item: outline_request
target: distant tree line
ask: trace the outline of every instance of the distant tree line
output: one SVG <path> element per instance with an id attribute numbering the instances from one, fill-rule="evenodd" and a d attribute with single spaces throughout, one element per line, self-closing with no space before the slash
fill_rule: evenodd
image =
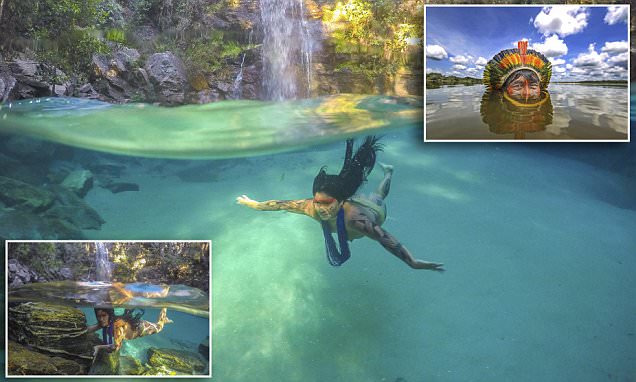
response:
<path id="1" fill-rule="evenodd" d="M 426 89 L 432 89 L 439 88 L 445 85 L 474 85 L 483 83 L 481 79 L 470 77 L 446 76 L 439 73 L 427 73 L 426 78 Z"/>

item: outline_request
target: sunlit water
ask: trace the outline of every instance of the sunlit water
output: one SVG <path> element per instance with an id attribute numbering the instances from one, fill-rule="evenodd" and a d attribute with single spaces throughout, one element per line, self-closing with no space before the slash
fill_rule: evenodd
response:
<path id="1" fill-rule="evenodd" d="M 161 332 L 151 335 L 138 338 L 132 340 L 124 341 L 119 354 L 126 356 L 132 356 L 144 364 L 148 363 L 147 353 L 150 348 L 169 348 L 198 354 L 199 345 L 203 342 L 209 342 L 208 336 L 210 331 L 209 320 L 204 318 L 168 309 L 167 316 L 174 322 L 165 324 Z M 144 313 L 141 319 L 152 322 L 158 322 L 160 309 L 145 309 Z M 87 325 L 93 325 L 97 323 L 96 317 L 93 309 L 85 308 L 81 308 L 87 319 Z M 98 330 L 97 334 L 101 339 L 101 334 Z M 203 355 L 201 359 L 206 359 Z"/>
<path id="2" fill-rule="evenodd" d="M 485 87 L 481 85 L 467 86 L 452 86 L 426 90 L 426 139 L 461 140 L 507 140 L 518 139 L 541 140 L 626 140 L 628 132 L 628 87 L 606 86 L 591 86 L 567 84 L 551 84 L 548 89 L 549 98 L 540 111 L 528 113 L 529 108 L 515 108 L 523 113 L 517 113 L 505 102 L 499 102 L 493 105 L 484 105 L 484 97 Z M 512 115 L 506 119 L 505 113 Z M 549 118 L 544 117 L 549 112 Z M 529 120 L 533 123 L 523 123 Z"/>
<path id="3" fill-rule="evenodd" d="M 421 126 L 423 118 L 421 97 L 398 97 L 343 94 L 318 98 L 283 102 L 271 102 L 236 100 L 200 105 L 190 105 L 168 108 L 145 104 L 114 105 L 92 100 L 73 98 L 46 98 L 14 102 L 0 106 L 0 133 L 18 133 L 69 145 L 112 153 L 161 158 L 219 158 L 238 157 L 294 150 L 351 136 L 397 128 Z"/>
<path id="4" fill-rule="evenodd" d="M 128 167 L 120 180 L 140 183 L 140 191 L 115 194 L 96 186 L 84 198 L 107 221 L 100 231 L 84 231 L 87 239 L 212 239 L 213 373 L 215 381 L 499 381 L 571 381 L 628 380 L 636 374 L 636 321 L 634 235 L 636 216 L 632 178 L 559 155 L 563 146 L 534 147 L 491 144 L 421 144 L 421 128 L 389 131 L 383 139 L 385 149 L 378 159 L 396 167 L 388 200 L 389 217 L 383 226 L 398 238 L 416 257 L 445 263 L 446 273 L 412 270 L 372 240 L 357 240 L 351 244 L 352 258 L 340 268 L 329 267 L 319 224 L 303 216 L 279 212 L 259 212 L 234 204 L 235 197 L 244 194 L 258 200 L 310 198 L 312 181 L 321 166 L 328 165 L 328 172 L 338 172 L 344 152 L 344 141 L 312 146 L 300 151 L 225 161 L 184 161 L 115 157 Z M 183 181 L 177 176 L 183 169 L 208 174 L 197 181 Z M 587 146 L 589 163 L 603 161 L 600 144 Z M 362 192 L 372 191 L 382 177 L 376 168 Z"/>
<path id="5" fill-rule="evenodd" d="M 115 291 L 109 282 L 93 282 L 55 281 L 57 282 L 35 283 L 9 289 L 8 300 L 13 303 L 24 302 L 47 302 L 57 304 L 75 306 L 119 306 L 127 308 L 144 307 L 166 307 L 204 317 L 209 317 L 209 297 L 201 290 L 183 285 L 170 285 L 168 292 L 165 297 L 155 297 L 151 298 L 141 297 L 126 298 Z M 132 291 L 142 288 L 149 291 L 154 285 L 139 283 L 127 284 L 126 288 Z"/>

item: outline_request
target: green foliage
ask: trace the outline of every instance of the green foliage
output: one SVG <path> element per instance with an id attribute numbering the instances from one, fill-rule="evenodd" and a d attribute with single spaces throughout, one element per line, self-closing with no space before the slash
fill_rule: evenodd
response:
<path id="1" fill-rule="evenodd" d="M 9 246 L 9 258 L 15 258 L 22 264 L 26 265 L 39 274 L 43 273 L 48 270 L 59 268 L 63 263 L 61 259 L 57 254 L 55 244 L 42 242 L 40 243 L 11 243 Z"/>
<path id="2" fill-rule="evenodd" d="M 466 86 L 471 85 L 482 84 L 482 79 L 480 79 L 469 77 L 445 76 L 439 73 L 428 73 L 426 77 L 426 89 L 434 89 L 439 88 L 444 85 L 464 85 Z"/>
<path id="3" fill-rule="evenodd" d="M 233 40 L 225 41 L 223 31 L 213 31 L 202 37 L 198 38 L 191 41 L 184 53 L 186 64 L 190 71 L 189 75 L 192 78 L 199 74 L 217 72 L 225 67 L 226 59 L 236 57 L 246 50 L 251 48 L 251 46 L 244 46 Z"/>
<path id="4" fill-rule="evenodd" d="M 366 74 L 369 78 L 384 74 L 395 74 L 400 66 L 412 61 L 418 62 L 417 55 L 421 50 L 421 44 L 423 32 L 423 0 L 410 0 L 399 2 L 388 0 L 349 0 L 345 2 L 339 2 L 333 6 L 325 5 L 322 9 L 322 19 L 324 24 L 330 32 L 330 41 L 336 53 L 348 54 L 352 57 L 348 62 L 341 64 L 341 68 L 345 67 L 355 73 Z"/>
<path id="5" fill-rule="evenodd" d="M 93 29 L 81 29 L 77 28 L 61 33 L 52 49 L 42 49 L 37 51 L 38 59 L 48 62 L 68 73 L 73 72 L 83 74 L 87 76 L 91 69 L 93 53 L 106 53 L 110 51 L 105 43 L 99 39 L 97 31 Z"/>
<path id="6" fill-rule="evenodd" d="M 45 34 L 54 40 L 65 31 L 77 27 L 95 27 L 100 25 L 107 19 L 107 14 L 99 8 L 100 0 L 23 0 L 6 2 L 3 17 L 3 32 L 14 34 L 23 34 L 27 37 L 34 37 L 38 34 Z"/>
<path id="7" fill-rule="evenodd" d="M 104 53 L 108 50 L 106 46 L 101 40 L 97 28 L 103 24 L 108 18 L 108 12 L 100 7 L 101 0 L 24 0 L 22 1 L 11 1 L 6 3 L 0 30 L 1 35 L 20 37 L 30 42 L 30 48 L 35 51 L 38 59 L 56 66 L 67 72 L 78 72 L 85 75 L 89 74 L 92 54 L 96 52 Z M 4 50 L 11 49 L 11 46 L 0 46 Z"/>
<path id="8" fill-rule="evenodd" d="M 105 34 L 106 41 L 107 40 L 113 42 L 124 44 L 126 43 L 126 32 L 122 29 L 114 28 L 110 28 L 112 29 L 107 30 Z"/>

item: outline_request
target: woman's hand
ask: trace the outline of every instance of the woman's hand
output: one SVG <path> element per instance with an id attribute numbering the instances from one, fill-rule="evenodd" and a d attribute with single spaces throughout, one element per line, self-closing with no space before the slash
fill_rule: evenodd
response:
<path id="1" fill-rule="evenodd" d="M 242 195 L 242 196 L 236 198 L 237 205 L 238 204 L 244 205 L 251 208 L 255 208 L 259 203 L 258 201 L 253 200 L 247 196 L 246 195 Z"/>

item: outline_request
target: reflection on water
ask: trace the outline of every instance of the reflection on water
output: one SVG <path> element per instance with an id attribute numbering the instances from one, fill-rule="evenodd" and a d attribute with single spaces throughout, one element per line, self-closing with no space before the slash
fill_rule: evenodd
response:
<path id="1" fill-rule="evenodd" d="M 501 97 L 485 95 L 485 89 L 483 85 L 446 87 L 438 89 L 428 89 L 426 95 L 426 139 L 490 140 L 505 139 L 537 139 L 541 140 L 562 139 L 627 140 L 628 122 L 628 98 L 627 87 L 611 86 L 587 86 L 575 84 L 550 84 L 548 100 L 551 105 L 542 105 L 533 111 L 521 109 Z M 512 109 L 516 109 L 513 115 L 497 116 L 497 109 L 502 114 Z M 522 121 L 524 115 L 532 120 Z"/>
<path id="2" fill-rule="evenodd" d="M 497 134 L 513 134 L 514 139 L 525 139 L 527 133 L 532 133 L 545 130 L 547 125 L 551 124 L 553 120 L 553 108 L 549 92 L 542 92 L 541 97 L 538 101 L 524 104 L 509 98 L 502 92 L 497 91 L 492 93 L 486 92 L 482 98 L 480 110 L 482 121 L 488 125 L 491 132 Z"/>
<path id="3" fill-rule="evenodd" d="M 113 105 L 97 101 L 73 98 L 48 98 L 20 101 L 0 106 L 0 133 L 24 134 L 73 146 L 112 153 L 148 157 L 190 159 L 239 157 L 294 150 L 317 144 L 391 128 L 421 127 L 423 120 L 421 98 L 341 94 L 317 98 L 280 102 L 266 102 L 246 100 L 226 101 L 202 105 L 188 105 L 170 108 L 144 104 Z"/>
<path id="4" fill-rule="evenodd" d="M 209 299 L 206 293 L 198 289 L 182 285 L 171 285 L 167 294 L 163 297 L 146 297 L 140 296 L 128 298 L 121 298 L 117 289 L 113 288 L 113 284 L 105 282 L 56 281 L 52 282 L 34 283 L 15 288 L 11 288 L 8 294 L 9 303 L 30 302 L 42 302 L 72 306 L 99 306 L 103 307 L 115 305 L 128 308 L 141 307 L 165 307 L 195 315 L 205 317 L 209 316 Z M 142 287 L 146 289 L 153 287 L 147 284 L 133 283 L 126 286 L 127 290 L 136 290 Z"/>

